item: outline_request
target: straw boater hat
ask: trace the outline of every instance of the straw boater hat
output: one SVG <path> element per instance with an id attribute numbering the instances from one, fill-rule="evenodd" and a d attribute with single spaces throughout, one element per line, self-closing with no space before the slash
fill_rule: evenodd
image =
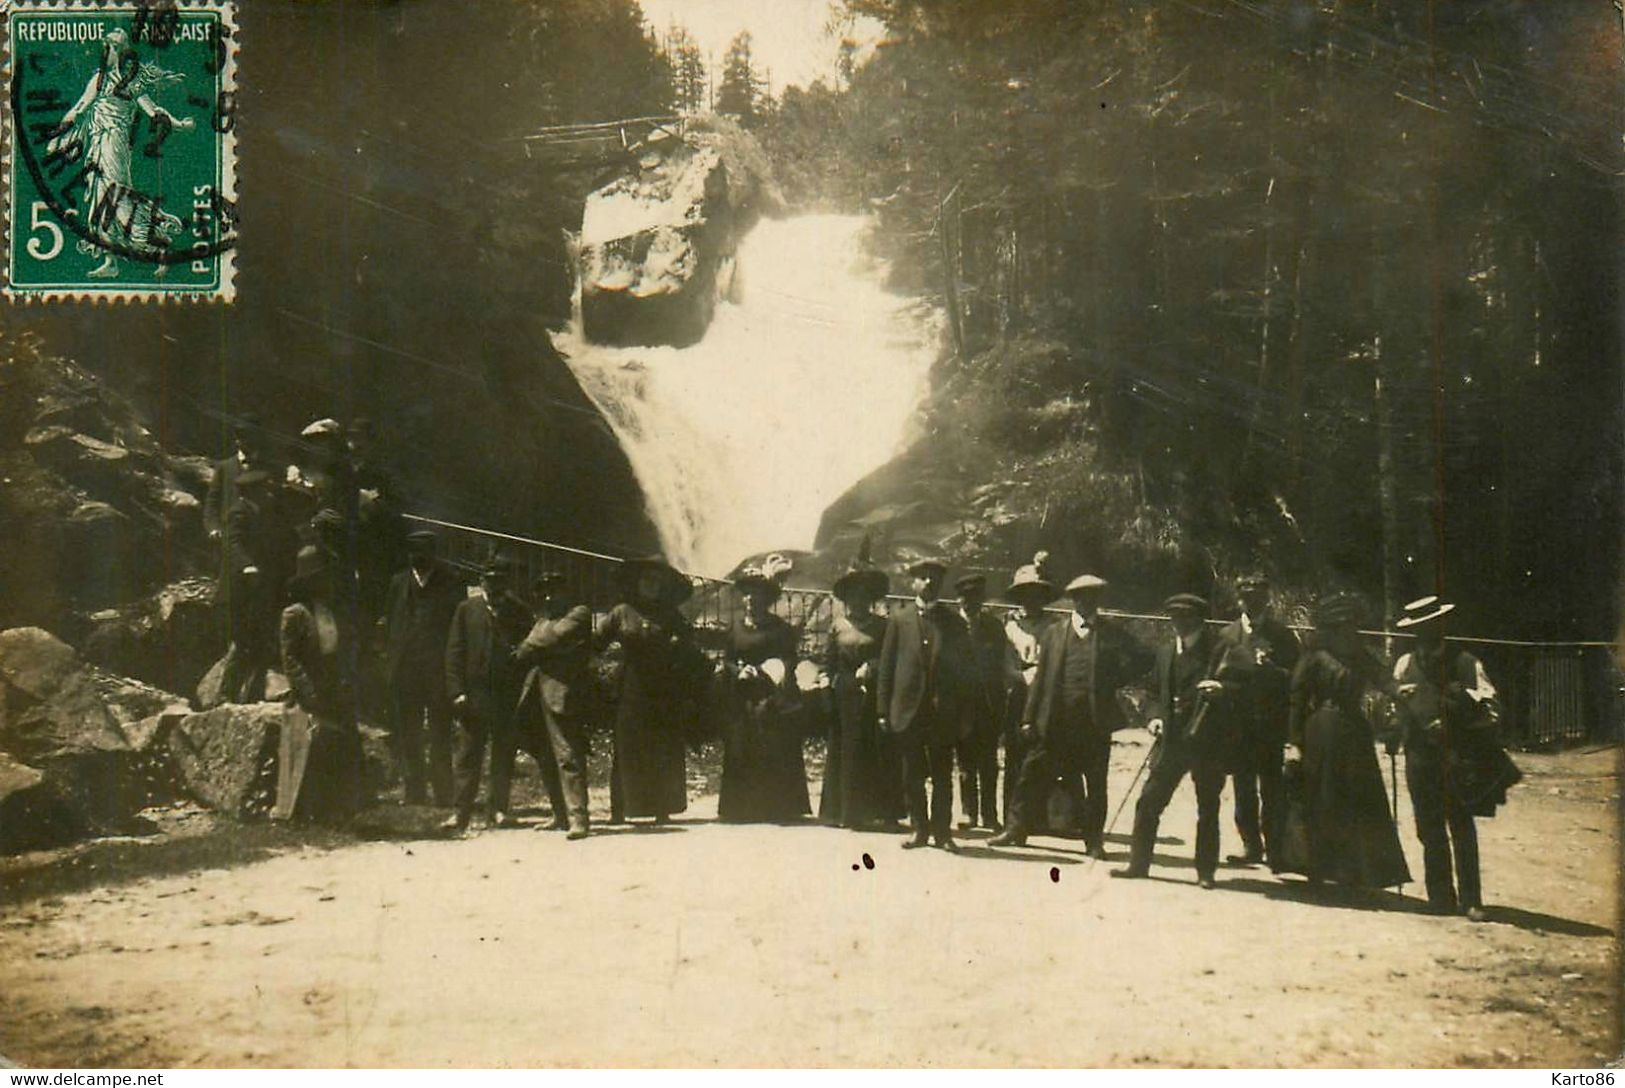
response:
<path id="1" fill-rule="evenodd" d="M 1054 584 L 1043 578 L 1040 571 L 1049 553 L 1040 551 L 1036 554 L 1032 563 L 1017 568 L 1010 584 L 1003 592 L 1002 597 L 1024 607 L 1033 603 L 1042 606 L 1055 599 L 1059 594 Z"/>
<path id="2" fill-rule="evenodd" d="M 629 558 L 623 561 L 621 568 L 627 590 L 634 590 L 643 572 L 651 571 L 661 576 L 662 581 L 661 598 L 664 603 L 675 606 L 684 602 L 692 595 L 693 587 L 687 576 L 674 568 L 659 554 Z"/>
<path id="3" fill-rule="evenodd" d="M 1209 602 L 1204 598 L 1194 593 L 1180 593 L 1167 598 L 1163 605 L 1164 610 L 1171 614 L 1179 613 L 1196 614 L 1204 617 L 1208 615 L 1210 609 Z"/>
<path id="4" fill-rule="evenodd" d="M 313 421 L 301 431 L 301 438 L 333 438 L 342 435 L 343 431 L 342 425 L 336 420 L 331 418 L 324 418 Z"/>
<path id="5" fill-rule="evenodd" d="M 1104 579 L 1092 574 L 1080 574 L 1072 579 L 1066 586 L 1064 592 L 1068 595 L 1091 591 L 1098 592 L 1104 589 L 1108 584 Z"/>
<path id="6" fill-rule="evenodd" d="M 1442 601 L 1437 595 L 1430 595 L 1410 602 L 1403 606 L 1403 614 L 1396 624 L 1396 628 L 1403 629 L 1418 627 L 1438 621 L 1453 611 L 1456 606 L 1452 603 Z"/>

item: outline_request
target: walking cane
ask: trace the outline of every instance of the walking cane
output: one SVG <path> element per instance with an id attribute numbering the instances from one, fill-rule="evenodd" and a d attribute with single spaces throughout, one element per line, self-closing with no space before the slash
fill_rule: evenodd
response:
<path id="1" fill-rule="evenodd" d="M 1117 808 L 1102 835 L 1103 839 L 1110 835 L 1146 769 L 1155 749 L 1155 742 L 1149 747 L 1146 755 L 1137 769 Z M 1096 857 L 1091 857 L 1087 863 L 1091 869 L 1100 859 Z"/>
<path id="2" fill-rule="evenodd" d="M 1399 833 L 1397 779 L 1397 766 L 1395 752 L 1387 752 L 1390 766 L 1391 804 L 1391 814 L 1397 838 Z M 1404 889 L 1405 885 L 1402 881 L 1398 886 L 1398 893 L 1402 899 L 1405 894 Z"/>

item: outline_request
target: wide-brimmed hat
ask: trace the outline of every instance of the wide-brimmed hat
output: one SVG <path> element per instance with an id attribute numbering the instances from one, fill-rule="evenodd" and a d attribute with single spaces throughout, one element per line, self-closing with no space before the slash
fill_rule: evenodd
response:
<path id="1" fill-rule="evenodd" d="M 1320 597 L 1311 610 L 1311 620 L 1316 627 L 1330 627 L 1350 625 L 1358 623 L 1363 611 L 1362 603 L 1358 597 L 1349 592 L 1336 592 Z"/>
<path id="2" fill-rule="evenodd" d="M 1455 604 L 1443 601 L 1435 594 L 1411 601 L 1403 606 L 1403 615 L 1396 621 L 1396 628 L 1403 629 L 1417 627 L 1431 623 L 1441 619 L 1456 609 Z"/>
<path id="3" fill-rule="evenodd" d="M 1068 596 L 1080 592 L 1093 591 L 1097 592 L 1104 589 L 1108 584 L 1106 580 L 1098 576 L 1086 573 L 1077 576 L 1067 583 L 1064 591 Z"/>
<path id="4" fill-rule="evenodd" d="M 1163 607 L 1166 612 L 1172 614 L 1181 612 L 1207 616 L 1210 610 L 1209 602 L 1205 598 L 1193 593 L 1180 593 L 1171 596 L 1164 601 Z"/>
<path id="5" fill-rule="evenodd" d="M 314 420 L 301 430 L 301 438 L 329 438 L 343 435 L 343 426 L 335 419 L 328 417 Z"/>
<path id="6" fill-rule="evenodd" d="M 970 573 L 962 576 L 955 581 L 955 591 L 962 595 L 968 592 L 980 592 L 985 593 L 987 579 L 985 574 L 977 573 Z"/>
<path id="7" fill-rule="evenodd" d="M 437 545 L 438 537 L 436 533 L 427 529 L 419 529 L 409 532 L 406 536 L 406 542 L 409 550 L 416 552 L 428 551 L 432 552 Z"/>
<path id="8" fill-rule="evenodd" d="M 643 573 L 652 571 L 662 578 L 661 601 L 673 605 L 681 604 L 692 595 L 693 586 L 688 577 L 669 564 L 659 554 L 628 558 L 622 562 L 621 570 L 627 589 L 635 589 Z"/>
<path id="9" fill-rule="evenodd" d="M 861 565 L 855 562 L 833 583 L 832 593 L 838 599 L 846 602 L 854 593 L 863 592 L 875 600 L 884 597 L 890 588 L 889 579 L 882 569 Z"/>
<path id="10" fill-rule="evenodd" d="M 907 574 L 912 577 L 925 576 L 933 576 L 939 580 L 946 575 L 948 567 L 942 562 L 934 558 L 923 558 L 914 561 L 905 568 Z"/>
<path id="11" fill-rule="evenodd" d="M 738 569 L 730 579 L 736 590 L 743 594 L 762 593 L 776 598 L 782 591 L 784 580 L 793 568 L 793 561 L 776 551 Z"/>
<path id="12" fill-rule="evenodd" d="M 1271 583 L 1267 575 L 1261 572 L 1249 572 L 1239 575 L 1235 582 L 1236 589 L 1241 592 L 1252 590 L 1268 589 Z"/>
<path id="13" fill-rule="evenodd" d="M 1038 552 L 1032 563 L 1018 567 L 1014 573 L 1010 584 L 1003 592 L 1002 597 L 1023 606 L 1033 603 L 1041 606 L 1055 599 L 1060 594 L 1055 585 L 1043 577 L 1041 572 L 1044 561 L 1048 558 L 1048 552 Z"/>

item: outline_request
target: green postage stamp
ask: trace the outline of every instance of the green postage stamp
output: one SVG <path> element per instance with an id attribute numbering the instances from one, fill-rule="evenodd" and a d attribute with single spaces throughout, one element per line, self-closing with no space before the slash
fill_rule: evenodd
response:
<path id="1" fill-rule="evenodd" d="M 13 299 L 232 299 L 237 214 L 234 169 L 236 24 L 230 0 L 162 0 L 100 3 L 71 0 L 0 0 L 9 95 L 5 129 L 7 274 L 4 292 Z"/>

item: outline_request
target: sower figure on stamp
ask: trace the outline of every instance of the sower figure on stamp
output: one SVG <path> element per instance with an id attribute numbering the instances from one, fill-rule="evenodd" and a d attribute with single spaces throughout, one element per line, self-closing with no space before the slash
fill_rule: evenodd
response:
<path id="1" fill-rule="evenodd" d="M 590 696 L 588 671 L 593 630 L 590 610 L 576 599 L 564 574 L 548 571 L 537 578 L 536 589 L 541 599 L 540 613 L 527 636 L 514 651 L 516 665 L 528 670 L 520 702 L 520 720 L 539 720 L 551 751 L 552 777 L 544 764 L 543 777 L 554 806 L 553 829 L 568 828 L 567 839 L 578 840 L 589 835 L 587 768 L 589 730 L 586 707 Z"/>
<path id="2" fill-rule="evenodd" d="M 968 634 L 960 615 L 938 598 L 946 567 L 935 560 L 921 560 L 908 568 L 916 598 L 893 611 L 888 621 L 880 656 L 877 685 L 880 726 L 895 735 L 901 748 L 912 834 L 902 845 L 907 850 L 932 843 L 949 852 L 958 852 L 951 834 L 953 787 L 953 753 L 969 721 L 970 686 L 974 665 Z M 926 779 L 931 783 L 928 809 Z"/>
<path id="3" fill-rule="evenodd" d="M 1189 774 L 1195 787 L 1198 807 L 1195 853 L 1196 874 L 1202 889 L 1213 889 L 1218 859 L 1219 815 L 1223 786 L 1230 760 L 1228 726 L 1214 704 L 1222 684 L 1210 676 L 1214 660 L 1214 638 L 1205 625 L 1209 603 L 1195 594 L 1178 594 L 1163 604 L 1173 621 L 1174 639 L 1158 648 L 1150 679 L 1151 704 L 1148 727 L 1157 739 L 1150 757 L 1148 778 L 1136 806 L 1129 866 L 1112 872 L 1112 877 L 1143 878 L 1149 874 L 1160 818 L 1182 780 Z"/>
<path id="4" fill-rule="evenodd" d="M 1396 626 L 1416 632 L 1416 650 L 1400 655 L 1393 672 L 1396 691 L 1394 718 L 1399 731 L 1385 742 L 1390 754 L 1403 742 L 1408 790 L 1424 855 L 1425 880 L 1430 906 L 1440 913 L 1464 912 L 1472 921 L 1484 921 L 1475 816 L 1490 816 L 1522 776 L 1501 746 L 1495 733 L 1501 712 L 1495 690 L 1477 657 L 1446 641 L 1447 617 L 1455 606 L 1427 596 L 1408 605 Z"/>
<path id="5" fill-rule="evenodd" d="M 454 761 L 454 812 L 442 826 L 460 832 L 468 828 L 478 793 L 483 763 L 489 747 L 491 767 L 487 804 L 491 826 L 508 828 L 516 823 L 508 811 L 512 770 L 518 742 L 515 720 L 521 677 L 512 652 L 529 630 L 532 619 L 529 609 L 510 592 L 513 561 L 499 556 L 484 568 L 481 579 L 482 596 L 468 598 L 458 606 L 450 627 L 445 656 L 446 689 L 459 729 Z"/>
<path id="6" fill-rule="evenodd" d="M 419 530 L 408 534 L 408 567 L 394 575 L 387 595 L 384 617 L 386 650 L 385 681 L 389 697 L 392 747 L 405 785 L 405 803 L 422 804 L 431 794 L 437 807 L 452 804 L 452 728 L 450 702 L 445 692 L 445 647 L 453 616 L 467 594 L 461 579 L 435 557 L 436 535 L 430 530 Z M 425 772 L 425 748 L 427 752 L 427 778 Z"/>
<path id="7" fill-rule="evenodd" d="M 1300 654 L 1299 642 L 1294 632 L 1269 611 L 1269 583 L 1265 575 L 1254 573 L 1238 579 L 1241 614 L 1218 633 L 1216 653 L 1222 656 L 1225 669 L 1223 703 L 1236 730 L 1233 768 L 1235 825 L 1244 845 L 1243 855 L 1229 857 L 1230 862 L 1251 865 L 1263 862 L 1281 815 L 1281 754 L 1287 739 L 1289 681 Z"/>
<path id="8" fill-rule="evenodd" d="M 105 32 L 98 66 L 91 74 L 80 97 L 62 118 L 60 130 L 48 143 L 46 152 L 84 161 L 84 221 L 90 231 L 112 245 L 142 252 L 155 252 L 178 240 L 184 228 L 180 219 L 134 189 L 132 174 L 133 127 L 136 109 L 165 130 L 192 131 L 195 119 L 178 116 L 154 102 L 153 95 L 161 88 L 182 82 L 185 76 L 139 60 L 125 28 L 115 26 Z M 121 268 L 114 250 L 83 238 L 78 243 L 79 253 L 102 252 L 102 263 L 87 274 L 94 278 L 117 277 Z"/>
<path id="9" fill-rule="evenodd" d="M 1007 639 L 998 618 L 986 608 L 986 576 L 979 573 L 958 578 L 955 586 L 960 598 L 960 615 L 967 628 L 974 660 L 968 730 L 958 749 L 961 800 L 964 816 L 959 826 L 964 830 L 980 825 L 996 832 L 1003 829 L 997 805 L 998 751 L 1005 697 Z"/>
<path id="10" fill-rule="evenodd" d="M 1022 845 L 1057 776 L 1082 774 L 1085 782 L 1083 834 L 1090 857 L 1104 858 L 1104 831 L 1107 808 L 1107 784 L 1112 732 L 1122 725 L 1122 713 L 1116 697 L 1118 689 L 1147 670 L 1148 653 L 1129 634 L 1097 615 L 1105 580 L 1087 573 L 1071 580 L 1066 589 L 1074 611 L 1065 621 L 1052 624 L 1042 636 L 1037 667 L 1024 710 L 1020 734 L 1026 748 L 1005 831 L 989 840 L 989 845 Z"/>

